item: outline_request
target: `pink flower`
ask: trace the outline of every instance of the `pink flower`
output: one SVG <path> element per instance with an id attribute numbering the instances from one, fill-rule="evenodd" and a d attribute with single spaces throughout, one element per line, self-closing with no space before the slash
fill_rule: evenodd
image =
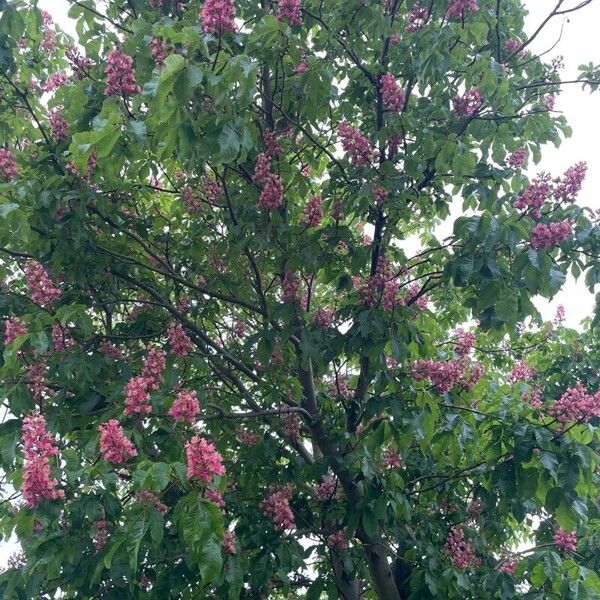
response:
<path id="1" fill-rule="evenodd" d="M 361 134 L 359 130 L 350 126 L 345 120 L 338 124 L 337 130 L 340 137 L 343 149 L 348 155 L 349 161 L 356 166 L 361 166 L 369 164 L 372 160 L 374 156 L 374 152 L 368 139 Z"/>
<path id="2" fill-rule="evenodd" d="M 476 0 L 450 0 L 448 7 L 445 14 L 448 19 L 463 19 L 466 12 L 477 12 L 479 9 L 479 7 Z"/>
<path id="3" fill-rule="evenodd" d="M 168 510 L 168 506 L 161 502 L 158 496 L 150 490 L 143 489 L 137 492 L 135 496 L 136 501 L 148 506 L 152 506 L 162 514 L 165 514 Z"/>
<path id="4" fill-rule="evenodd" d="M 549 111 L 553 111 L 555 106 L 555 101 L 556 99 L 554 94 L 546 94 L 544 97 L 543 103 L 545 108 Z"/>
<path id="5" fill-rule="evenodd" d="M 100 436 L 100 451 L 105 460 L 118 464 L 122 464 L 130 458 L 137 456 L 137 452 L 133 444 L 125 435 L 123 429 L 116 419 L 112 419 L 99 426 Z"/>
<path id="6" fill-rule="evenodd" d="M 108 55 L 105 71 L 107 75 L 107 84 L 104 90 L 104 94 L 108 96 L 113 95 L 123 96 L 134 95 L 140 93 L 141 89 L 136 80 L 133 68 L 133 58 L 116 48 L 115 47 Z"/>
<path id="7" fill-rule="evenodd" d="M 0 147 L 0 178 L 4 179 L 6 182 L 10 181 L 15 178 L 19 171 L 14 154 L 9 150 L 5 148 Z"/>
<path id="8" fill-rule="evenodd" d="M 22 430 L 23 448 L 25 459 L 21 489 L 26 505 L 30 508 L 34 508 L 45 499 L 52 500 L 64 498 L 64 491 L 57 488 L 58 482 L 51 478 L 50 457 L 58 455 L 58 449 L 52 435 L 47 431 L 45 418 L 40 413 L 31 413 L 24 419 Z"/>
<path id="9" fill-rule="evenodd" d="M 580 383 L 576 387 L 567 389 L 563 395 L 548 409 L 548 414 L 561 423 L 574 422 L 582 422 L 594 417 L 600 416 L 600 391 L 592 396 L 587 391 Z"/>
<path id="10" fill-rule="evenodd" d="M 554 196 L 557 201 L 569 202 L 571 203 L 575 201 L 585 179 L 587 168 L 587 162 L 579 162 L 566 170 L 562 179 L 557 179 L 554 191 Z"/>
<path id="11" fill-rule="evenodd" d="M 187 356 L 193 347 L 193 345 L 189 337 L 185 332 L 181 323 L 171 322 L 168 328 L 168 336 L 172 351 L 176 356 L 183 357 Z"/>
<path id="12" fill-rule="evenodd" d="M 431 360 L 419 360 L 412 364 L 411 371 L 412 376 L 416 381 L 429 380 L 434 387 L 442 393 L 447 392 L 459 381 L 464 372 L 465 366 L 463 361 L 456 360 L 452 360 L 445 362 L 438 362 Z"/>
<path id="13" fill-rule="evenodd" d="M 59 141 L 69 139 L 69 125 L 63 114 L 64 107 L 60 105 L 50 111 L 49 116 L 49 121 L 51 133 L 54 138 Z"/>
<path id="14" fill-rule="evenodd" d="M 257 205 L 260 210 L 274 210 L 283 204 L 283 184 L 280 177 L 272 173 L 269 155 L 265 153 L 260 153 L 257 158 L 253 180 L 263 186 Z"/>
<path id="15" fill-rule="evenodd" d="M 482 105 L 483 99 L 479 90 L 477 87 L 472 87 L 462 95 L 457 95 L 452 98 L 452 107 L 454 116 L 463 117 L 471 117 L 476 114 Z"/>
<path id="16" fill-rule="evenodd" d="M 51 391 L 47 386 L 46 371 L 47 373 L 47 364 L 42 358 L 36 363 L 30 365 L 27 371 L 27 378 L 29 382 L 27 386 L 35 401 L 41 401 L 44 397 L 52 395 Z"/>
<path id="17" fill-rule="evenodd" d="M 195 436 L 185 444 L 187 463 L 187 475 L 188 479 L 196 478 L 205 483 L 209 482 L 213 476 L 225 474 L 225 469 L 223 465 L 221 456 L 212 443 L 198 436 Z"/>
<path id="18" fill-rule="evenodd" d="M 553 191 L 550 174 L 544 173 L 540 173 L 534 178 L 529 186 L 519 195 L 514 203 L 514 207 L 518 209 L 525 210 L 531 209 L 533 219 L 540 219 L 540 210 L 548 198 L 552 195 Z"/>
<path id="19" fill-rule="evenodd" d="M 41 88 L 43 92 L 51 92 L 63 86 L 69 82 L 67 75 L 61 72 L 55 72 L 50 75 L 43 86 Z"/>
<path id="20" fill-rule="evenodd" d="M 565 318 L 565 307 L 561 304 L 559 304 L 556 309 L 554 320 L 556 324 L 560 324 L 564 322 Z"/>
<path id="21" fill-rule="evenodd" d="M 569 551 L 574 552 L 576 551 L 577 540 L 577 536 L 576 532 L 568 532 L 561 528 L 558 528 L 553 537 L 554 544 L 558 547 L 560 551 L 565 552 Z"/>
<path id="22" fill-rule="evenodd" d="M 513 367 L 508 377 L 508 381 L 512 383 L 520 380 L 525 381 L 531 380 L 536 377 L 536 373 L 535 369 L 528 364 L 526 360 L 522 359 Z"/>
<path id="23" fill-rule="evenodd" d="M 527 157 L 527 152 L 525 148 L 519 148 L 509 155 L 507 159 L 507 163 L 512 169 L 516 171 L 520 169 L 526 161 Z"/>
<path id="24" fill-rule="evenodd" d="M 236 544 L 236 540 L 234 531 L 226 531 L 223 535 L 222 546 L 223 550 L 227 553 L 234 556 L 237 552 Z"/>
<path id="25" fill-rule="evenodd" d="M 397 450 L 391 446 L 390 446 L 385 450 L 383 458 L 384 458 L 383 463 L 384 467 L 391 469 L 397 469 L 401 467 L 401 457 Z"/>
<path id="26" fill-rule="evenodd" d="M 294 69 L 294 73 L 297 74 L 302 74 L 307 72 L 311 69 L 306 58 L 303 58 L 301 62 L 297 64 L 295 68 Z"/>
<path id="27" fill-rule="evenodd" d="M 512 38 L 507 40 L 505 45 L 506 51 L 510 54 L 514 54 L 518 52 L 522 46 L 523 45 L 521 41 L 516 38 Z"/>
<path id="28" fill-rule="evenodd" d="M 142 376 L 138 376 L 129 380 L 125 386 L 125 392 L 126 396 L 125 401 L 126 408 L 125 406 L 124 414 L 128 415 L 133 414 L 138 414 L 142 415 L 151 413 L 151 407 L 149 403 L 150 396 L 148 390 L 149 386 L 149 382 L 147 378 Z"/>
<path id="29" fill-rule="evenodd" d="M 297 276 L 293 272 L 289 271 L 284 274 L 282 281 L 282 287 L 281 300 L 285 303 L 299 303 L 299 294 L 298 294 L 300 283 Z"/>
<path id="30" fill-rule="evenodd" d="M 388 195 L 387 191 L 383 188 L 375 185 L 373 188 L 373 195 L 374 203 L 379 206 L 383 204 L 387 199 Z"/>
<path id="31" fill-rule="evenodd" d="M 474 345 L 476 340 L 476 335 L 472 332 L 467 332 L 462 328 L 458 328 L 456 331 L 456 335 L 457 339 L 455 347 L 455 351 L 458 356 L 463 357 L 467 356 L 470 352 Z"/>
<path id="32" fill-rule="evenodd" d="M 287 438 L 291 440 L 296 441 L 300 439 L 300 433 L 301 421 L 298 415 L 294 413 L 290 413 L 286 415 L 283 415 L 281 419 L 283 435 Z"/>
<path id="33" fill-rule="evenodd" d="M 294 26 L 302 25 L 302 12 L 300 0 L 280 0 L 277 15 L 277 19 L 280 21 L 287 21 L 289 25 Z"/>
<path id="34" fill-rule="evenodd" d="M 310 197 L 305 209 L 300 223 L 310 227 L 317 227 L 321 222 L 323 216 L 322 199 L 318 194 Z"/>
<path id="35" fill-rule="evenodd" d="M 405 95 L 403 90 L 397 82 L 392 73 L 388 72 L 381 76 L 380 83 L 380 88 L 383 106 L 390 111 L 399 112 L 403 110 L 405 102 Z"/>
<path id="36" fill-rule="evenodd" d="M 81 55 L 77 47 L 73 46 L 68 46 L 65 51 L 65 56 L 70 63 L 77 78 L 80 80 L 84 79 L 88 74 L 93 65 L 92 60 Z"/>
<path id="37" fill-rule="evenodd" d="M 405 28 L 407 32 L 413 32 L 418 30 L 424 27 L 427 22 L 429 18 L 429 11 L 427 7 L 422 6 L 418 3 L 415 3 L 412 7 L 408 16 L 407 23 Z"/>
<path id="38" fill-rule="evenodd" d="M 520 563 L 519 559 L 513 558 L 512 559 L 508 559 L 502 562 L 498 568 L 499 572 L 507 574 L 513 577 Z"/>
<path id="39" fill-rule="evenodd" d="M 295 519 L 290 505 L 290 501 L 293 494 L 293 487 L 288 483 L 285 487 L 279 488 L 272 484 L 269 489 L 269 495 L 261 504 L 263 514 L 273 520 L 274 528 L 279 531 L 289 530 L 295 528 Z"/>
<path id="40" fill-rule="evenodd" d="M 53 304 L 61 295 L 60 289 L 54 286 L 43 266 L 38 262 L 33 260 L 29 260 L 24 269 L 25 277 L 28 286 L 31 299 L 34 303 L 44 306 Z"/>
<path id="41" fill-rule="evenodd" d="M 55 323 L 52 328 L 52 337 L 54 349 L 57 353 L 64 350 L 75 345 L 76 343 L 66 328 L 57 323 Z"/>
<path id="42" fill-rule="evenodd" d="M 339 551 L 343 551 L 349 549 L 349 543 L 347 539 L 343 530 L 339 530 L 332 533 L 327 537 L 327 546 L 333 550 Z"/>
<path id="43" fill-rule="evenodd" d="M 323 478 L 322 482 L 315 485 L 312 491 L 315 497 L 318 501 L 323 503 L 339 499 L 341 496 L 341 485 L 336 477 L 332 475 L 328 475 Z"/>
<path id="44" fill-rule="evenodd" d="M 220 509 L 224 510 L 226 505 L 221 492 L 217 488 L 213 488 L 209 487 L 209 488 L 205 490 L 204 496 L 211 502 Z"/>
<path id="45" fill-rule="evenodd" d="M 201 182 L 202 192 L 209 204 L 215 206 L 219 205 L 223 196 L 223 189 L 218 181 L 214 181 L 216 180 L 209 176 L 203 176 Z"/>
<path id="46" fill-rule="evenodd" d="M 444 546 L 444 551 L 450 558 L 455 567 L 461 570 L 466 570 L 467 568 L 477 566 L 480 561 L 476 556 L 472 544 L 465 540 L 464 532 L 460 527 L 455 527 L 450 530 Z"/>
<path id="47" fill-rule="evenodd" d="M 40 48 L 43 52 L 47 54 L 51 54 L 55 51 L 57 46 L 56 34 L 52 29 L 47 29 L 44 33 L 40 46 Z"/>
<path id="48" fill-rule="evenodd" d="M 234 19 L 236 11 L 233 0 L 206 0 L 200 12 L 200 17 L 204 31 L 207 33 L 222 35 L 227 32 L 231 32 L 235 33 L 236 28 Z"/>
<path id="49" fill-rule="evenodd" d="M 94 533 L 92 537 L 92 542 L 96 553 L 100 552 L 105 545 L 108 541 L 109 535 L 108 526 L 108 522 L 104 519 L 100 519 L 94 522 Z"/>
<path id="50" fill-rule="evenodd" d="M 176 421 L 181 422 L 187 422 L 191 424 L 195 422 L 196 418 L 200 411 L 200 406 L 195 391 L 183 390 L 178 392 L 175 400 L 169 411 L 169 415 Z"/>
<path id="51" fill-rule="evenodd" d="M 536 250 L 548 248 L 556 246 L 569 239 L 572 235 L 572 226 L 570 220 L 564 220 L 550 223 L 549 225 L 539 223 L 533 228 L 531 236 L 531 246 Z"/>
<path id="52" fill-rule="evenodd" d="M 164 372 L 166 360 L 166 353 L 162 350 L 156 347 L 151 347 L 148 351 L 143 363 L 142 369 L 140 375 L 147 381 L 147 389 L 151 391 L 156 391 L 159 387 L 163 380 L 162 372 Z"/>
<path id="53" fill-rule="evenodd" d="M 240 426 L 235 430 L 236 436 L 242 445 L 249 447 L 255 446 L 259 443 L 259 439 L 258 435 Z"/>
<path id="54" fill-rule="evenodd" d="M 101 351 L 107 359 L 119 360 L 123 358 L 123 354 L 121 350 L 108 340 L 104 340 L 101 344 L 100 349 Z"/>
<path id="55" fill-rule="evenodd" d="M 321 327 L 330 327 L 335 317 L 335 311 L 328 307 L 318 307 L 315 311 L 312 319 L 315 324 Z"/>
<path id="56" fill-rule="evenodd" d="M 163 65 L 165 60 L 168 55 L 168 49 L 166 44 L 160 37 L 154 36 L 150 43 L 150 48 L 152 57 L 156 65 Z"/>
<path id="57" fill-rule="evenodd" d="M 26 505 L 30 508 L 34 508 L 45 499 L 49 500 L 64 499 L 64 491 L 58 488 L 58 481 L 51 478 L 51 470 L 49 460 L 47 456 L 37 456 L 25 462 L 23 472 L 23 479 L 21 489 Z"/>
<path id="58" fill-rule="evenodd" d="M 14 342 L 17 337 L 23 335 L 27 335 L 28 331 L 21 318 L 17 317 L 11 317 L 5 320 L 5 338 L 4 342 L 6 346 Z"/>

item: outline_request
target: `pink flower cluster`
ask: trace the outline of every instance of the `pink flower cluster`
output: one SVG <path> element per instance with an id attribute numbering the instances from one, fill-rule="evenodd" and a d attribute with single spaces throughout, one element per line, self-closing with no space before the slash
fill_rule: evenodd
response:
<path id="1" fill-rule="evenodd" d="M 569 239 L 572 235 L 572 223 L 568 220 L 553 222 L 547 225 L 539 222 L 533 229 L 531 235 L 531 247 L 536 250 L 548 248 L 556 246 Z"/>
<path id="2" fill-rule="evenodd" d="M 553 541 L 556 546 L 563 552 L 569 551 L 576 552 L 577 536 L 575 531 L 569 532 L 566 531 L 562 528 L 558 528 L 553 537 Z"/>
<path id="3" fill-rule="evenodd" d="M 562 178 L 556 179 L 556 186 L 554 190 L 554 196 L 557 201 L 562 201 L 571 203 L 575 201 L 585 179 L 587 170 L 587 163 L 582 161 L 570 167 L 566 170 Z"/>
<path id="4" fill-rule="evenodd" d="M 279 176 L 274 173 L 271 168 L 270 158 L 267 153 L 260 153 L 257 157 L 257 159 L 253 176 L 253 181 L 260 184 L 262 188 L 257 205 L 260 210 L 274 210 L 280 207 L 283 202 L 283 192 L 284 194 L 283 184 Z"/>
<path id="5" fill-rule="evenodd" d="M 367 306 L 374 309 L 380 299 L 382 308 L 387 311 L 392 309 L 399 305 L 398 295 L 400 288 L 400 284 L 396 276 L 389 260 L 384 256 L 380 256 L 374 276 L 369 276 L 366 282 L 362 282 L 359 277 L 353 277 L 353 284 L 358 293 L 359 299 L 359 303 Z"/>
<path id="6" fill-rule="evenodd" d="M 164 371 L 166 362 L 166 353 L 162 350 L 156 347 L 151 347 L 148 351 L 143 363 L 142 369 L 140 375 L 147 381 L 147 390 L 154 391 L 158 390 L 163 380 L 162 372 Z"/>
<path id="7" fill-rule="evenodd" d="M 240 426 L 235 430 L 236 436 L 240 443 L 245 446 L 249 447 L 253 447 L 259 443 L 259 436 L 255 433 L 244 428 Z"/>
<path id="8" fill-rule="evenodd" d="M 222 35 L 228 32 L 235 32 L 236 28 L 234 19 L 236 12 L 233 0 L 206 0 L 201 10 L 200 14 L 203 30 L 207 33 Z"/>
<path id="9" fill-rule="evenodd" d="M 151 407 L 149 403 L 150 396 L 148 390 L 149 386 L 149 382 L 147 378 L 142 376 L 138 376 L 130 379 L 125 386 L 125 407 L 124 414 L 128 415 L 135 414 L 143 415 L 151 413 Z"/>
<path id="10" fill-rule="evenodd" d="M 515 364 L 512 369 L 508 377 L 508 381 L 512 383 L 521 380 L 526 381 L 534 379 L 536 376 L 536 370 L 528 364 L 526 360 L 522 359 Z"/>
<path id="11" fill-rule="evenodd" d="M 429 297 L 426 295 L 421 295 L 421 288 L 418 283 L 414 282 L 407 287 L 406 294 L 399 301 L 399 305 L 404 306 L 409 306 L 413 304 L 418 308 L 422 310 L 426 309 L 429 302 Z"/>
<path id="12" fill-rule="evenodd" d="M 298 303 L 300 299 L 299 293 L 300 283 L 298 278 L 291 270 L 284 273 L 282 281 L 282 287 L 281 300 L 285 303 Z"/>
<path id="13" fill-rule="evenodd" d="M 482 104 L 483 100 L 481 93 L 477 87 L 472 87 L 462 95 L 457 95 L 452 98 L 452 103 L 453 115 L 461 117 L 471 117 L 476 114 Z"/>
<path id="14" fill-rule="evenodd" d="M 76 343 L 66 328 L 59 324 L 55 323 L 52 328 L 52 338 L 54 350 L 57 352 L 60 352 L 66 349 L 75 345 Z"/>
<path id="15" fill-rule="evenodd" d="M 56 49 L 57 45 L 56 34 L 52 29 L 47 29 L 44 33 L 44 35 L 40 44 L 40 48 L 44 53 L 49 54 L 53 53 Z"/>
<path id="16" fill-rule="evenodd" d="M 176 356 L 183 357 L 187 356 L 192 349 L 193 345 L 189 337 L 184 330 L 181 323 L 171 322 L 168 328 L 168 336 L 172 351 Z"/>
<path id="17" fill-rule="evenodd" d="M 335 317 L 335 311 L 328 307 L 318 307 L 315 311 L 313 315 L 312 322 L 321 327 L 330 327 Z"/>
<path id="18" fill-rule="evenodd" d="M 383 459 L 383 466 L 389 469 L 397 469 L 401 467 L 402 462 L 401 457 L 398 451 L 392 446 L 388 446 L 384 452 Z"/>
<path id="19" fill-rule="evenodd" d="M 51 92 L 63 86 L 69 82 L 69 79 L 65 73 L 61 72 L 53 72 L 48 78 L 44 84 L 41 88 L 43 92 Z"/>
<path id="20" fill-rule="evenodd" d="M 387 200 L 388 196 L 387 191 L 383 187 L 377 186 L 373 186 L 373 199 L 375 204 L 379 206 L 383 204 Z"/>
<path id="21" fill-rule="evenodd" d="M 133 444 L 125 435 L 123 429 L 116 419 L 112 419 L 99 426 L 100 436 L 100 451 L 105 460 L 118 464 L 122 464 L 132 457 L 136 456 L 137 452 Z"/>
<path id="22" fill-rule="evenodd" d="M 58 449 L 51 434 L 47 431 L 45 418 L 40 413 L 31 413 L 24 419 L 22 429 L 23 448 L 25 459 L 21 489 L 27 508 L 34 508 L 45 499 L 52 500 L 64 498 L 64 491 L 59 489 L 57 480 L 51 478 L 50 457 L 58 455 Z"/>
<path id="23" fill-rule="evenodd" d="M 328 535 L 327 540 L 327 546 L 331 549 L 337 551 L 343 551 L 349 549 L 349 543 L 343 530 L 339 530 Z"/>
<path id="24" fill-rule="evenodd" d="M 456 331 L 456 338 L 455 351 L 458 356 L 463 357 L 467 356 L 470 352 L 474 345 L 476 341 L 476 337 L 475 333 L 466 331 L 462 328 L 458 328 Z"/>
<path id="25" fill-rule="evenodd" d="M 555 104 L 556 98 L 554 94 L 547 94 L 544 96 L 543 103 L 545 108 L 549 111 L 553 111 L 555 107 Z"/>
<path id="26" fill-rule="evenodd" d="M 474 567 L 478 565 L 480 561 L 476 556 L 473 545 L 465 539 L 464 531 L 458 527 L 453 527 L 448 534 L 444 547 L 444 551 L 450 558 L 455 567 L 461 570 L 465 570 L 470 567 Z"/>
<path id="27" fill-rule="evenodd" d="M 277 19 L 280 21 L 286 21 L 289 25 L 294 26 L 302 25 L 303 20 L 302 17 L 302 12 L 300 0 L 280 0 L 277 15 Z"/>
<path id="28" fill-rule="evenodd" d="M 429 18 L 429 11 L 427 7 L 423 6 L 416 2 L 412 7 L 408 16 L 407 21 L 405 28 L 407 32 L 413 32 L 418 30 L 424 27 L 427 22 Z"/>
<path id="29" fill-rule="evenodd" d="M 350 126 L 345 120 L 338 124 L 337 131 L 340 137 L 343 149 L 348 155 L 349 161 L 356 166 L 361 166 L 369 164 L 374 159 L 374 151 L 368 139 L 361 134 L 359 130 Z"/>
<path id="30" fill-rule="evenodd" d="M 507 574 L 513 577 L 520 563 L 519 559 L 513 558 L 512 559 L 508 559 L 502 562 L 498 568 L 499 572 Z"/>
<path id="31" fill-rule="evenodd" d="M 43 266 L 38 261 L 30 260 L 26 265 L 24 271 L 25 277 L 28 287 L 31 300 L 35 303 L 43 306 L 52 304 L 61 296 L 61 290 L 54 285 Z"/>
<path id="32" fill-rule="evenodd" d="M 13 179 L 19 172 L 14 154 L 9 150 L 5 148 L 0 147 L 0 177 L 7 182 Z"/>
<path id="33" fill-rule="evenodd" d="M 206 499 L 213 503 L 218 509 L 224 510 L 226 506 L 223 496 L 219 489 L 210 487 L 205 490 L 204 495 Z"/>
<path id="34" fill-rule="evenodd" d="M 527 157 L 527 152 L 525 148 L 519 148 L 510 154 L 507 159 L 507 163 L 512 169 L 516 171 L 520 169 L 526 161 Z"/>
<path id="35" fill-rule="evenodd" d="M 175 400 L 170 409 L 169 414 L 175 421 L 182 422 L 187 422 L 191 424 L 195 422 L 197 416 L 200 412 L 200 406 L 195 391 L 183 390 L 177 393 Z"/>
<path id="36" fill-rule="evenodd" d="M 50 394 L 50 390 L 47 386 L 46 371 L 47 373 L 47 364 L 42 358 L 39 361 L 29 366 L 27 373 L 27 378 L 29 382 L 27 386 L 35 401 L 41 401 L 45 396 Z"/>
<path id="37" fill-rule="evenodd" d="M 580 383 L 576 387 L 567 389 L 563 395 L 548 409 L 548 414 L 561 423 L 586 421 L 591 418 L 600 416 L 600 391 L 592 396 L 587 391 Z"/>
<path id="38" fill-rule="evenodd" d="M 223 196 L 223 190 L 220 184 L 214 179 L 207 175 L 203 176 L 201 180 L 202 192 L 209 204 L 214 206 L 218 206 Z"/>
<path id="39" fill-rule="evenodd" d="M 116 48 L 109 53 L 105 70 L 107 77 L 107 84 L 104 90 L 104 95 L 120 95 L 125 96 L 137 94 L 141 92 L 141 88 L 136 80 L 133 68 L 133 58 Z"/>
<path id="40" fill-rule="evenodd" d="M 123 354 L 121 350 L 108 340 L 104 340 L 100 346 L 100 350 L 104 356 L 108 359 L 119 360 L 123 358 Z"/>
<path id="41" fill-rule="evenodd" d="M 281 419 L 282 429 L 283 435 L 290 440 L 295 441 L 300 439 L 300 433 L 301 421 L 299 416 L 295 413 L 288 413 L 290 414 L 283 415 Z"/>
<path id="42" fill-rule="evenodd" d="M 198 436 L 193 436 L 185 445 L 187 464 L 187 475 L 188 479 L 196 478 L 205 483 L 209 482 L 213 476 L 225 474 L 225 469 L 222 463 L 222 457 L 212 443 L 203 438 Z"/>
<path id="43" fill-rule="evenodd" d="M 21 318 L 17 317 L 11 317 L 8 319 L 6 319 L 4 323 L 5 327 L 5 338 L 4 342 L 6 346 L 14 342 L 17 337 L 28 333 L 27 329 Z"/>
<path id="44" fill-rule="evenodd" d="M 235 555 L 237 552 L 236 544 L 236 540 L 234 531 L 225 531 L 223 535 L 223 539 L 221 544 L 224 551 L 231 555 Z"/>
<path id="45" fill-rule="evenodd" d="M 320 195 L 314 195 L 310 197 L 308 202 L 304 209 L 304 212 L 302 217 L 300 223 L 308 227 L 317 227 L 321 222 L 323 216 L 322 199 Z"/>
<path id="46" fill-rule="evenodd" d="M 156 65 L 163 65 L 164 62 L 168 55 L 168 49 L 166 44 L 160 37 L 154 36 L 151 41 L 150 44 L 151 55 Z"/>
<path id="47" fill-rule="evenodd" d="M 448 19 L 462 19 L 465 17 L 465 13 L 470 12 L 476 12 L 480 9 L 476 0 L 450 0 L 448 7 L 445 14 Z"/>
<path id="48" fill-rule="evenodd" d="M 380 88 L 383 106 L 390 111 L 399 112 L 403 110 L 405 102 L 405 93 L 394 77 L 392 73 L 388 72 L 381 76 L 380 83 Z"/>
<path id="49" fill-rule="evenodd" d="M 281 531 L 293 529 L 295 526 L 295 519 L 290 504 L 293 493 L 293 487 L 289 484 L 279 488 L 275 485 L 271 485 L 269 489 L 269 496 L 260 504 L 264 515 L 272 519 L 275 529 Z"/>
<path id="50" fill-rule="evenodd" d="M 523 210 L 531 210 L 531 216 L 536 220 L 540 218 L 540 210 L 546 201 L 552 194 L 552 187 L 550 174 L 544 173 L 540 173 L 537 177 L 533 179 L 530 185 L 519 195 L 514 203 L 515 208 Z"/>
<path id="51" fill-rule="evenodd" d="M 108 522 L 104 519 L 100 519 L 94 522 L 94 532 L 92 538 L 92 543 L 96 552 L 97 553 L 101 551 L 108 541 L 109 534 L 108 527 Z"/>
<path id="52" fill-rule="evenodd" d="M 341 496 L 341 486 L 337 478 L 332 475 L 328 475 L 323 477 L 322 481 L 314 486 L 312 491 L 317 501 L 324 503 L 330 501 L 339 499 Z"/>
<path id="53" fill-rule="evenodd" d="M 65 56 L 70 63 L 77 78 L 80 80 L 84 79 L 88 74 L 93 65 L 92 60 L 81 55 L 81 54 L 76 46 L 68 46 L 65 51 Z"/>
<path id="54" fill-rule="evenodd" d="M 506 41 L 505 47 L 507 51 L 511 54 L 514 54 L 519 51 L 523 44 L 522 43 L 519 39 L 515 38 L 511 38 Z"/>
<path id="55" fill-rule="evenodd" d="M 52 136 L 59 141 L 69 139 L 69 125 L 63 114 L 64 107 L 61 104 L 50 111 L 49 116 L 49 123 Z"/>
<path id="56" fill-rule="evenodd" d="M 168 510 L 168 506 L 161 502 L 158 496 L 150 490 L 145 489 L 137 492 L 135 496 L 136 501 L 142 504 L 156 508 L 161 514 L 165 514 Z"/>
<path id="57" fill-rule="evenodd" d="M 194 190 L 191 186 L 187 185 L 180 190 L 180 196 L 183 203 L 186 209 L 189 214 L 201 213 L 203 208 L 202 200 Z"/>
<path id="58" fill-rule="evenodd" d="M 430 360 L 419 360 L 414 363 L 411 368 L 411 374 L 414 379 L 418 381 L 428 380 L 439 392 L 444 393 L 450 391 L 456 383 L 468 390 L 473 388 L 483 373 L 483 365 L 477 364 L 470 366 L 463 357 L 461 360 L 450 360 L 445 362 L 441 362 Z"/>

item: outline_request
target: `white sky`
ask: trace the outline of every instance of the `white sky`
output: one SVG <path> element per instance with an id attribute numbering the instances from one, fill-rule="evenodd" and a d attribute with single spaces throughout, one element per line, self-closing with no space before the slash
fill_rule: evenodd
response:
<path id="1" fill-rule="evenodd" d="M 588 164 L 588 173 L 578 203 L 600 210 L 600 199 L 597 191 L 600 187 L 600 90 L 594 94 L 582 91 L 579 85 L 564 86 L 564 91 L 557 100 L 556 110 L 564 112 L 573 130 L 573 136 L 564 142 L 558 150 L 549 145 L 543 154 L 542 163 L 533 171 L 544 170 L 558 176 L 574 163 L 584 159 Z M 599 63 L 598 26 L 600 22 L 600 0 L 594 0 L 590 5 L 580 11 L 567 16 L 561 41 L 547 57 L 548 61 L 556 55 L 564 55 L 565 68 L 562 72 L 562 80 L 577 79 L 578 65 L 590 62 Z M 586 289 L 581 278 L 578 283 L 570 279 L 561 293 L 551 303 L 537 302 L 538 306 L 546 319 L 551 319 L 557 305 L 561 303 L 565 306 L 567 314 L 566 325 L 577 327 L 581 319 L 589 315 L 594 307 L 594 298 Z M 69 4 L 66 0 L 39 0 L 38 4 L 40 8 L 48 11 L 63 30 L 74 36 L 74 24 L 67 16 Z M 531 34 L 544 19 L 555 2 L 546 0 L 526 0 L 525 4 L 530 13 L 527 23 L 527 31 Z M 562 17 L 551 22 L 531 47 L 534 52 L 546 51 L 557 41 L 562 23 Z M 16 549 L 13 543 L 0 542 L 0 565 L 4 565 L 8 556 Z M 573 7 L 580 0 L 572 0 L 566 4 Z"/>

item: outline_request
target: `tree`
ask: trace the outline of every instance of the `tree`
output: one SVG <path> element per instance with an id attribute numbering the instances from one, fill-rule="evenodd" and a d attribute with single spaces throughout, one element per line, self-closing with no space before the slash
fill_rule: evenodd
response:
<path id="1" fill-rule="evenodd" d="M 2 598 L 238 598 L 255 599 L 600 598 L 598 476 L 600 398 L 598 337 L 592 325 L 586 334 L 541 321 L 532 299 L 555 296 L 569 274 L 584 274 L 591 291 L 600 279 L 598 215 L 575 204 L 587 167 L 580 161 L 565 173 L 527 177 L 522 170 L 541 161 L 543 146 L 570 134 L 565 118 L 555 110 L 562 85 L 559 61 L 547 63 L 529 49 L 546 22 L 590 4 L 558 2 L 540 29 L 527 39 L 523 31 L 524 5 L 518 0 L 343 1 L 153 0 L 70 1 L 77 24 L 77 44 L 56 27 L 51 16 L 23 0 L 0 0 L 0 240 L 5 347 L 0 371 L 6 416 L 0 427 L 4 501 L 0 506 L 0 529 L 6 538 L 15 533 L 23 549 L 0 577 Z M 576 82 L 595 90 L 600 69 L 590 63 Z"/>

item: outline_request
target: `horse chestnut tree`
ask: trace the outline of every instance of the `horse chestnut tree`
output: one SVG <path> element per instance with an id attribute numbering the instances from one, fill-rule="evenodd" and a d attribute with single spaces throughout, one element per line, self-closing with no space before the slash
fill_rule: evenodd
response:
<path id="1" fill-rule="evenodd" d="M 592 2 L 559 0 L 530 38 L 524 33 L 522 0 L 69 0 L 78 38 L 72 40 L 34 0 L 0 0 L 0 308 L 3 320 L 0 533 L 20 546 L 0 576 L 1 598 L 399 599 L 600 599 L 599 508 L 600 345 L 592 321 L 584 335 L 564 327 L 562 308 L 553 323 L 542 323 L 534 299 L 554 297 L 569 274 L 584 275 L 591 290 L 600 280 L 600 228 L 597 214 L 576 204 L 588 168 L 579 156 L 565 173 L 538 172 L 544 146 L 570 134 L 560 109 L 562 85 L 598 88 L 600 69 L 590 63 L 575 82 L 561 80 L 560 62 L 531 52 L 542 26 Z"/>

